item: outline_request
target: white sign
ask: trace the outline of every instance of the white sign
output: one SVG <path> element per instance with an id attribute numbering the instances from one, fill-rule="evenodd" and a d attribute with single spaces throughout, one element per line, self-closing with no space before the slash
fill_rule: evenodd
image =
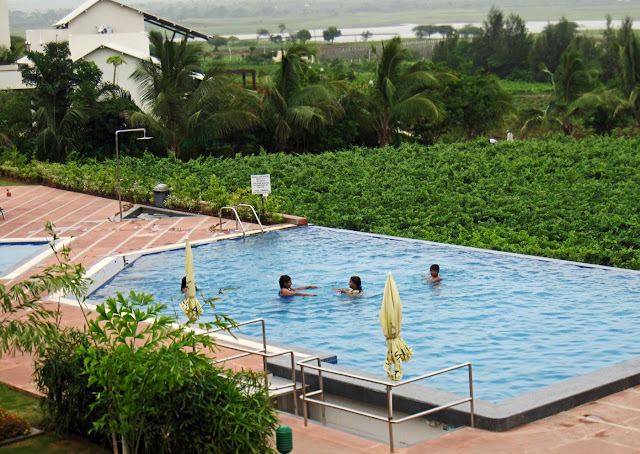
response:
<path id="1" fill-rule="evenodd" d="M 269 195 L 271 191 L 271 187 L 270 174 L 261 174 L 259 175 L 251 175 L 251 185 L 252 193 L 255 194 Z"/>

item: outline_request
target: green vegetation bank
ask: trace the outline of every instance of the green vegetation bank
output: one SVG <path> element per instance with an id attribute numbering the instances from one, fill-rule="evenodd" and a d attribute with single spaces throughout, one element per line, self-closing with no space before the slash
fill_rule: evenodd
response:
<path id="1" fill-rule="evenodd" d="M 123 192 L 130 201 L 151 202 L 153 185 L 161 182 L 170 183 L 174 206 L 197 207 L 196 201 L 205 200 L 210 208 L 243 200 L 259 203 L 248 191 L 251 174 L 271 173 L 273 192 L 269 199 L 269 209 L 308 217 L 311 222 L 321 225 L 615 266 L 640 269 L 640 221 L 636 194 L 640 193 L 639 157 L 640 138 L 595 138 L 580 140 L 558 137 L 491 144 L 483 140 L 458 144 L 427 146 L 406 144 L 396 148 L 356 148 L 346 151 L 307 155 L 277 153 L 235 158 L 201 158 L 184 162 L 173 158 L 157 158 L 149 154 L 140 158 L 126 157 L 121 162 Z M 4 175 L 113 197 L 116 193 L 114 161 L 61 164 L 12 162 L 6 153 L 0 169 Z"/>

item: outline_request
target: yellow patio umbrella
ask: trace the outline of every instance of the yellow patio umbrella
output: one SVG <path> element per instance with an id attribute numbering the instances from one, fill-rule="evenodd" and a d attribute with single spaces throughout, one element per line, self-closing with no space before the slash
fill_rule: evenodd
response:
<path id="1" fill-rule="evenodd" d="M 195 322 L 203 313 L 203 309 L 196 297 L 196 289 L 194 279 L 194 267 L 192 251 L 188 237 L 186 240 L 185 253 L 185 269 L 187 288 L 187 296 L 180 305 L 181 308 L 191 322 Z"/>
<path id="2" fill-rule="evenodd" d="M 384 368 L 392 381 L 397 381 L 402 379 L 402 371 L 401 362 L 406 362 L 410 360 L 413 354 L 412 350 L 400 336 L 401 328 L 402 310 L 402 306 L 398 290 L 391 273 L 389 272 L 385 286 L 381 311 L 379 317 L 383 332 L 386 338 L 387 348 L 387 356 L 384 364 Z"/>

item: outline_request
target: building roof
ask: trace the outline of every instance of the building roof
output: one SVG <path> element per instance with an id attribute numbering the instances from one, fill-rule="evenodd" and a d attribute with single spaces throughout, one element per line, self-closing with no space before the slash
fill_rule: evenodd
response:
<path id="1" fill-rule="evenodd" d="M 75 19 L 75 18 L 84 13 L 96 4 L 103 1 L 108 1 L 129 9 L 143 15 L 145 22 L 149 23 L 185 36 L 189 36 L 206 40 L 210 39 L 212 36 L 205 34 L 159 17 L 127 5 L 115 0 L 88 0 L 59 21 L 53 24 L 54 27 L 59 28 L 67 28 L 69 23 Z"/>

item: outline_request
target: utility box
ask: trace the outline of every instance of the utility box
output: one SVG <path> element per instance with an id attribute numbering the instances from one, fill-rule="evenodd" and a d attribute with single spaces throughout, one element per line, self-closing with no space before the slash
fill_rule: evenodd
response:
<path id="1" fill-rule="evenodd" d="M 169 195 L 169 190 L 168 185 L 164 184 L 158 184 L 153 188 L 154 194 L 154 201 L 155 207 L 160 208 L 164 208 L 166 200 Z"/>

